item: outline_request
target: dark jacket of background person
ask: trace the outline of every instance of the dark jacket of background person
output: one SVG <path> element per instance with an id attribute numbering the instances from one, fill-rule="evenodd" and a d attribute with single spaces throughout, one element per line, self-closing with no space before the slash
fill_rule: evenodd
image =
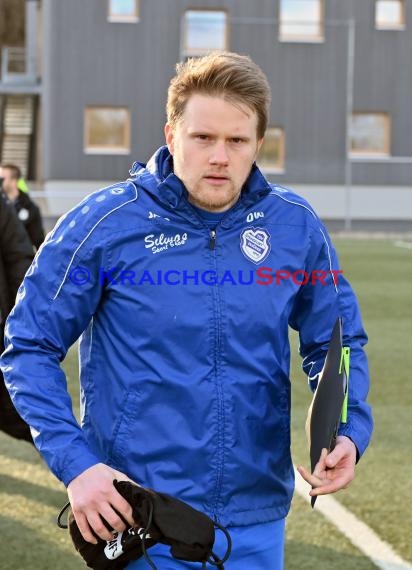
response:
<path id="1" fill-rule="evenodd" d="M 4 328 L 6 319 L 13 306 L 18 288 L 33 258 L 33 250 L 25 229 L 19 221 L 12 206 L 6 202 L 4 197 L 0 195 L 0 351 L 4 351 Z M 0 372 L 0 429 L 9 435 L 32 442 L 29 428 L 16 411 L 12 403 L 8 392 L 5 387 L 3 377 Z"/>
<path id="2" fill-rule="evenodd" d="M 44 240 L 45 236 L 39 207 L 31 200 L 27 193 L 23 193 L 20 189 L 19 196 L 14 203 L 14 206 L 17 212 L 19 219 L 23 223 L 33 245 L 37 251 Z"/>

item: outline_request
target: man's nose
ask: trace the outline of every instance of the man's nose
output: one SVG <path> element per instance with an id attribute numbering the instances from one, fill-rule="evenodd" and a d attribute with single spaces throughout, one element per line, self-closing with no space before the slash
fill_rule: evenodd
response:
<path id="1" fill-rule="evenodd" d="M 212 164 L 227 165 L 229 160 L 225 142 L 217 142 L 214 146 L 209 162 Z"/>

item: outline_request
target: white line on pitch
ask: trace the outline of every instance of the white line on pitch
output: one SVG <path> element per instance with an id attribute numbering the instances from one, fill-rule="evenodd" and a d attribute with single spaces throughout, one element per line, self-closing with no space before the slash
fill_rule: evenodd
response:
<path id="1" fill-rule="evenodd" d="M 412 249 L 412 242 L 398 241 L 394 242 L 394 244 L 397 247 L 408 249 Z"/>
<path id="2" fill-rule="evenodd" d="M 331 522 L 341 533 L 347 537 L 350 541 L 355 546 L 381 570 L 412 570 L 412 565 L 400 557 L 392 548 L 389 544 L 380 539 L 376 533 L 330 495 L 326 495 L 317 497 L 315 509 Z M 295 469 L 296 484 L 295 488 L 297 493 L 302 497 L 310 504 L 310 499 L 309 494 L 310 487 Z"/>

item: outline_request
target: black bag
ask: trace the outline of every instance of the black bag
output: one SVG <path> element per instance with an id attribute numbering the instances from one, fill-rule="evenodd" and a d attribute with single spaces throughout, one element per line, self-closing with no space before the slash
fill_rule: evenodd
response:
<path id="1" fill-rule="evenodd" d="M 156 568 L 147 553 L 147 549 L 159 542 L 170 546 L 171 555 L 176 559 L 195 562 L 202 562 L 202 568 L 206 568 L 206 561 L 220 570 L 224 570 L 223 563 L 230 557 L 231 541 L 228 531 L 218 523 L 214 523 L 207 515 L 174 498 L 169 495 L 138 486 L 129 482 L 115 480 L 114 485 L 118 491 L 131 505 L 136 526 L 119 533 L 114 532 L 112 541 L 107 542 L 96 536 L 98 544 L 91 544 L 83 539 L 70 508 L 68 518 L 68 527 L 74 546 L 86 562 L 88 567 L 98 570 L 123 570 L 129 562 L 143 556 L 152 569 Z M 227 551 L 221 560 L 212 551 L 215 538 L 215 526 L 224 532 L 228 543 Z M 68 502 L 59 514 L 57 523 L 62 528 L 68 528 L 60 520 L 63 513 L 70 506 Z"/>

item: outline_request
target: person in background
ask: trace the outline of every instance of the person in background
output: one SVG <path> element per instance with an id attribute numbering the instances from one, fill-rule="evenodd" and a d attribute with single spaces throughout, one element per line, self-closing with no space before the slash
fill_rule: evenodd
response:
<path id="1" fill-rule="evenodd" d="M 26 232 L 17 217 L 13 207 L 0 194 L 0 351 L 4 350 L 4 328 L 6 319 L 14 304 L 18 288 L 33 258 L 33 250 Z M 9 393 L 4 384 L 3 376 L 0 372 L 0 430 L 15 438 L 24 440 L 33 443 L 29 427 L 17 412 L 11 400 Z"/>
<path id="2" fill-rule="evenodd" d="M 229 528 L 234 545 L 225 569 L 278 570 L 283 569 L 284 530 L 295 484 L 290 445 L 290 419 L 291 407 L 289 326 L 298 331 L 304 369 L 314 390 L 324 364 L 332 329 L 339 316 L 343 321 L 343 343 L 350 348 L 352 361 L 347 422 L 340 425 L 335 450 L 321 457 L 313 475 L 301 467 L 300 473 L 312 486 L 312 496 L 337 492 L 353 481 L 355 465 L 369 443 L 373 422 L 367 399 L 369 377 L 364 345 L 367 340 L 355 295 L 344 275 L 334 280 L 340 266 L 328 233 L 309 203 L 290 190 L 268 182 L 255 163 L 268 125 L 271 94 L 266 75 L 247 55 L 219 52 L 179 64 L 169 86 L 164 145 L 146 163 L 134 163 L 128 180 L 93 193 L 61 219 L 41 249 L 6 328 L 7 348 L 0 362 L 15 404 L 35 433 L 35 443 L 53 472 L 67 487 L 74 516 L 85 540 L 96 544 L 96 536 L 108 542 L 114 537 L 103 521 L 119 533 L 134 523 L 130 506 L 116 490 L 112 480 L 130 480 L 181 499 Z M 60 362 L 80 335 L 81 427 L 75 419 Z M 158 543 L 149 551 L 158 568 L 191 569 L 192 564 L 170 559 L 168 547 Z M 147 568 L 143 559 L 128 564 L 128 570 Z"/>
<path id="3" fill-rule="evenodd" d="M 2 182 L 2 189 L 8 199 L 14 206 L 17 212 L 19 218 L 25 227 L 33 246 L 37 251 L 44 240 L 45 235 L 42 222 L 40 210 L 36 204 L 32 201 L 27 192 L 19 189 L 18 184 L 21 179 L 21 171 L 15 164 L 8 163 L 0 165 L 0 178 Z"/>

